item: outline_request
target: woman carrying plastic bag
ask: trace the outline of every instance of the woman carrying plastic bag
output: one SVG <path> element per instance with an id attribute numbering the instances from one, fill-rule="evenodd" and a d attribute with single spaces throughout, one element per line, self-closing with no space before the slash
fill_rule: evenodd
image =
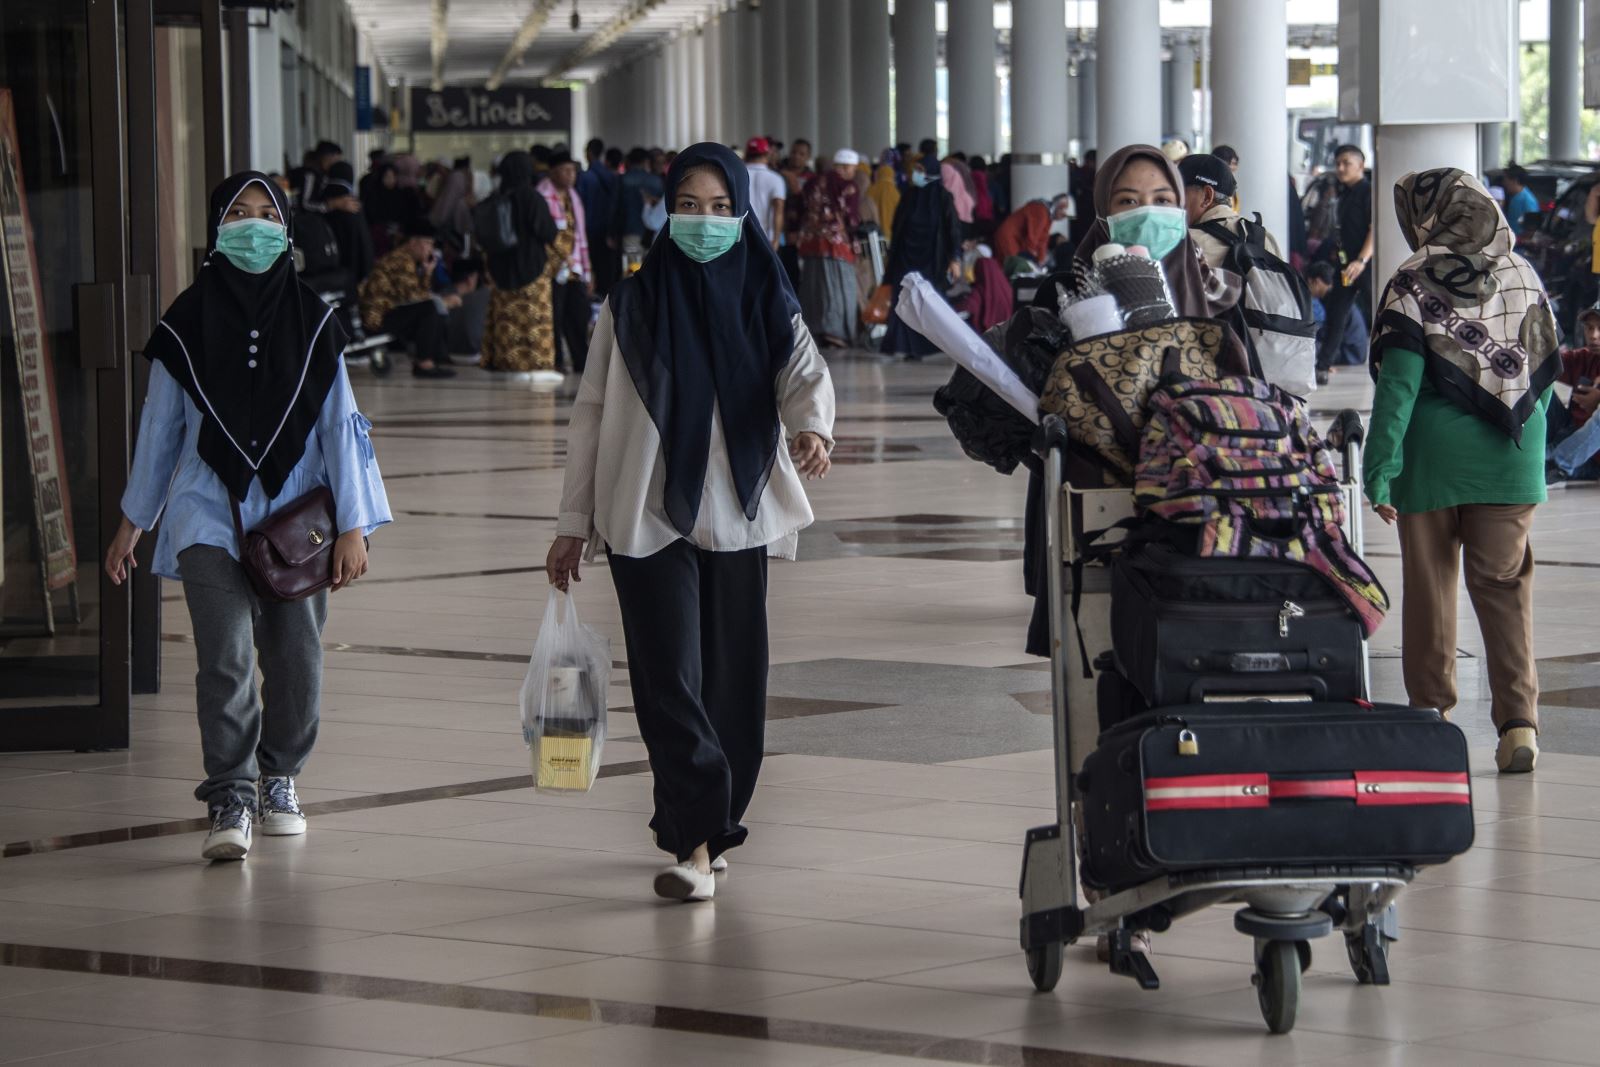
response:
<path id="1" fill-rule="evenodd" d="M 591 628 L 580 624 L 572 597 L 552 588 L 519 699 L 524 740 L 530 747 L 536 789 L 548 792 L 588 792 L 598 775 L 606 732 L 607 695 L 611 666 L 610 641 Z"/>
<path id="2" fill-rule="evenodd" d="M 572 418 L 558 536 L 546 561 L 550 582 L 562 590 L 577 579 L 586 547 L 606 546 L 621 611 L 637 720 L 655 779 L 654 832 L 676 861 L 655 877 L 655 892 L 672 900 L 708 900 L 724 853 L 746 840 L 742 818 L 753 793 L 762 758 L 768 661 L 766 598 L 768 556 L 794 558 L 798 532 L 813 521 L 800 476 L 820 477 L 829 471 L 834 401 L 828 370 L 803 322 L 787 277 L 748 205 L 748 173 L 733 152 L 703 143 L 680 153 L 667 177 L 668 231 L 653 244 L 640 270 L 615 288 L 597 325 Z"/>

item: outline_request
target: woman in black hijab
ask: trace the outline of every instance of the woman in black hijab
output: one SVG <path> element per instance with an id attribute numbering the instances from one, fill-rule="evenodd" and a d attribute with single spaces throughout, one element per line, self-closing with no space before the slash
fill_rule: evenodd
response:
<path id="1" fill-rule="evenodd" d="M 892 224 L 893 235 L 884 282 L 890 286 L 897 307 L 902 279 L 909 273 L 918 272 L 941 292 L 949 290 L 958 274 L 962 245 L 962 229 L 952 195 L 941 182 L 941 164 L 935 153 L 924 154 L 917 169 L 912 172 L 912 187 L 904 193 Z M 892 310 L 881 350 L 891 354 L 903 354 L 913 361 L 936 352 L 938 347 L 908 326 Z"/>
<path id="2" fill-rule="evenodd" d="M 510 202 L 517 240 L 514 246 L 487 254 L 487 267 L 495 288 L 490 298 L 481 362 L 486 369 L 532 374 L 536 381 L 546 378 L 558 385 L 563 378 L 555 369 L 556 356 L 552 282 L 561 262 L 571 250 L 575 236 L 564 228 L 559 230 L 544 198 L 535 188 L 533 161 L 528 151 L 508 152 L 497 167 L 501 185 L 497 195 Z"/>
<path id="3" fill-rule="evenodd" d="M 124 517 L 108 551 L 104 568 L 117 585 L 127 577 L 141 532 L 162 521 L 154 556 L 155 574 L 182 582 L 193 626 L 201 746 L 206 779 L 195 791 L 213 820 L 201 854 L 208 859 L 242 859 L 250 848 L 253 823 L 269 836 L 305 833 L 293 783 L 309 755 L 317 734 L 326 592 L 286 604 L 258 599 L 239 561 L 239 529 L 252 530 L 278 509 L 325 485 L 334 495 L 336 523 L 332 590 L 342 589 L 367 571 L 366 535 L 391 518 L 369 437 L 370 423 L 357 410 L 341 354 L 347 337 L 331 309 L 296 277 L 285 221 L 289 211 L 285 196 L 263 173 L 243 172 L 222 183 L 211 196 L 207 257 L 195 282 L 174 300 L 143 350 L 152 363 L 131 475 L 121 505 Z M 264 683 L 258 700 L 254 677 L 258 659 Z"/>
<path id="4" fill-rule="evenodd" d="M 655 778 L 656 843 L 677 860 L 654 880 L 657 894 L 676 900 L 710 900 L 725 851 L 745 841 L 741 824 L 761 764 L 768 654 L 765 600 L 768 556 L 793 559 L 799 531 L 813 520 L 800 479 L 828 473 L 834 409 L 831 380 L 770 241 L 749 209 L 749 175 L 739 157 L 721 145 L 698 144 L 678 155 L 666 177 L 669 228 L 652 246 L 639 271 L 616 287 L 600 315 L 570 425 L 565 485 L 556 539 L 547 559 L 548 579 L 562 591 L 578 579 L 584 552 L 606 547 L 623 619 L 636 715 Z"/>

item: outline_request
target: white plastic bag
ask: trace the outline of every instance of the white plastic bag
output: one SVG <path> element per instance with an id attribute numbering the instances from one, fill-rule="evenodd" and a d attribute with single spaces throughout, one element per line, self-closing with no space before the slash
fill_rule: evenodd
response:
<path id="1" fill-rule="evenodd" d="M 606 705 L 611 663 L 610 640 L 589 627 L 580 625 L 572 597 L 552 588 L 519 699 L 524 741 L 529 745 L 535 786 L 539 791 L 564 793 L 587 792 L 597 778 L 606 731 Z"/>

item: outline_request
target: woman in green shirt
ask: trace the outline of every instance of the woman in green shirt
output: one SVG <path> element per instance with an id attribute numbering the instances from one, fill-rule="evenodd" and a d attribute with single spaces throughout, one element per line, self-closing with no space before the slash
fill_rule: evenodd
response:
<path id="1" fill-rule="evenodd" d="M 1477 179 L 1451 167 L 1406 175 L 1395 186 L 1398 221 L 1413 251 L 1385 289 L 1370 351 L 1377 388 L 1364 468 L 1368 497 L 1385 523 L 1399 522 L 1403 568 L 1402 653 L 1404 680 L 1411 705 L 1449 710 L 1456 704 L 1455 662 L 1457 585 L 1464 557 L 1467 588 L 1484 637 L 1501 772 L 1531 772 L 1538 755 L 1537 680 L 1532 637 L 1533 554 L 1528 540 L 1535 506 L 1545 500 L 1544 461 L 1549 386 L 1561 369 L 1555 324 L 1540 280 L 1525 260 L 1512 251 L 1514 240 L 1504 215 Z"/>

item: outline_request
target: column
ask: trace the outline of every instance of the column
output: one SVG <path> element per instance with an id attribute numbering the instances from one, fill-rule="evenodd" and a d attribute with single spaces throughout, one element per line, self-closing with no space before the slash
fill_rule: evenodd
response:
<path id="1" fill-rule="evenodd" d="M 790 144 L 801 138 L 815 142 L 818 134 L 818 43 L 817 0 L 785 0 L 786 45 L 787 127 L 785 141 Z"/>
<path id="2" fill-rule="evenodd" d="M 882 150 L 891 146 L 890 87 L 891 47 L 888 9 L 884 0 L 855 0 L 851 4 L 850 42 L 852 62 L 851 81 L 853 122 L 851 140 L 857 149 L 875 159 Z"/>
<path id="3" fill-rule="evenodd" d="M 830 43 L 828 47 L 819 49 L 817 58 L 818 120 L 815 139 L 818 157 L 828 158 L 840 148 L 850 147 L 853 133 L 851 72 L 852 60 L 847 28 L 850 21 L 849 9 L 852 0 L 817 0 L 819 40 L 825 35 Z"/>
<path id="4" fill-rule="evenodd" d="M 723 102 L 720 141 L 725 144 L 738 144 L 741 148 L 748 135 L 744 132 L 748 124 L 745 115 L 745 106 L 741 91 L 742 69 L 740 15 L 738 3 L 722 14 L 721 55 L 719 78 Z"/>
<path id="5" fill-rule="evenodd" d="M 1474 173 L 1481 174 L 1503 167 L 1502 138 L 1505 123 L 1482 123 L 1478 125 L 1479 141 L 1479 164 Z"/>
<path id="6" fill-rule="evenodd" d="M 1012 203 L 1019 206 L 1034 198 L 1047 198 L 1068 189 L 1067 151 L 1069 130 L 1064 111 L 1067 94 L 1067 43 L 1064 0 L 1012 0 Z"/>
<path id="7" fill-rule="evenodd" d="M 1212 39 L 1213 143 L 1231 145 L 1240 155 L 1239 196 L 1245 212 L 1260 212 L 1270 233 L 1287 234 L 1287 183 L 1288 134 L 1285 119 L 1287 88 L 1287 10 L 1284 4 L 1262 3 L 1257 0 L 1212 0 Z M 1382 193 L 1375 200 L 1387 199 Z"/>
<path id="8" fill-rule="evenodd" d="M 706 57 L 706 37 L 702 27 L 688 32 L 689 48 L 689 81 L 691 88 L 690 130 L 686 139 L 687 143 L 696 143 L 706 139 L 708 131 L 707 94 L 707 79 L 704 74 Z"/>
<path id="9" fill-rule="evenodd" d="M 651 111 L 655 128 L 652 133 L 652 141 L 668 147 L 674 143 L 672 135 L 672 105 L 671 91 L 674 84 L 668 65 L 667 50 L 664 45 L 649 56 L 650 80 L 653 104 Z"/>
<path id="10" fill-rule="evenodd" d="M 1194 72 L 1196 57 L 1193 45 L 1185 41 L 1173 45 L 1168 67 L 1166 117 L 1163 132 L 1180 138 L 1192 149 L 1196 146 L 1194 113 Z"/>
<path id="11" fill-rule="evenodd" d="M 673 43 L 677 54 L 678 114 L 674 147 L 680 149 L 695 142 L 694 81 L 692 61 L 692 31 L 679 35 Z"/>
<path id="12" fill-rule="evenodd" d="M 786 141 L 790 135 L 786 134 L 788 119 L 788 54 L 786 27 L 786 7 L 790 0 L 764 0 L 757 16 L 761 25 L 760 76 L 763 83 L 763 106 L 762 133 L 767 136 L 780 137 Z"/>
<path id="13" fill-rule="evenodd" d="M 722 137 L 724 94 L 723 96 L 722 37 L 723 19 L 713 15 L 705 24 L 702 39 L 704 61 L 699 70 L 699 76 L 705 86 L 705 126 L 701 139 L 708 141 L 720 141 Z"/>
<path id="14" fill-rule="evenodd" d="M 1582 30 L 1580 16 L 1580 0 L 1550 0 L 1549 31 L 1549 156 L 1554 159 L 1576 159 L 1581 157 L 1580 111 L 1582 104 L 1582 90 L 1579 75 L 1579 59 L 1582 46 Z"/>
<path id="15" fill-rule="evenodd" d="M 1097 56 L 1108 61 L 1096 64 L 1097 84 L 1097 141 L 1103 156 L 1135 143 L 1155 144 L 1159 143 L 1161 110 L 1161 41 L 1159 19 L 1159 0 L 1098 0 L 1098 25 Z M 1279 116 L 1273 121 L 1282 124 L 1283 101 L 1279 101 Z M 1280 44 L 1276 59 L 1282 64 L 1285 52 Z M 1271 3 L 1255 5 L 1261 9 L 1272 7 Z M 1019 35 L 1014 26 L 1013 42 Z M 1220 22 L 1213 7 L 1213 19 Z"/>
<path id="16" fill-rule="evenodd" d="M 762 43 L 762 29 L 760 11 L 741 4 L 735 20 L 739 30 L 739 82 L 742 105 L 740 127 L 735 131 L 736 143 L 742 144 L 751 137 L 759 134 L 765 127 L 766 121 L 761 55 Z"/>
<path id="17" fill-rule="evenodd" d="M 937 37 L 934 0 L 897 0 L 892 25 L 896 107 L 895 140 L 916 146 L 923 138 L 937 137 Z"/>
<path id="18" fill-rule="evenodd" d="M 1076 79 L 1077 133 L 1081 154 L 1097 148 L 1098 106 L 1097 64 L 1094 57 L 1090 56 L 1079 60 L 1079 73 Z"/>
<path id="19" fill-rule="evenodd" d="M 998 141 L 997 114 L 996 37 L 993 0 L 948 0 L 946 47 L 948 69 L 949 149 L 993 158 Z"/>

